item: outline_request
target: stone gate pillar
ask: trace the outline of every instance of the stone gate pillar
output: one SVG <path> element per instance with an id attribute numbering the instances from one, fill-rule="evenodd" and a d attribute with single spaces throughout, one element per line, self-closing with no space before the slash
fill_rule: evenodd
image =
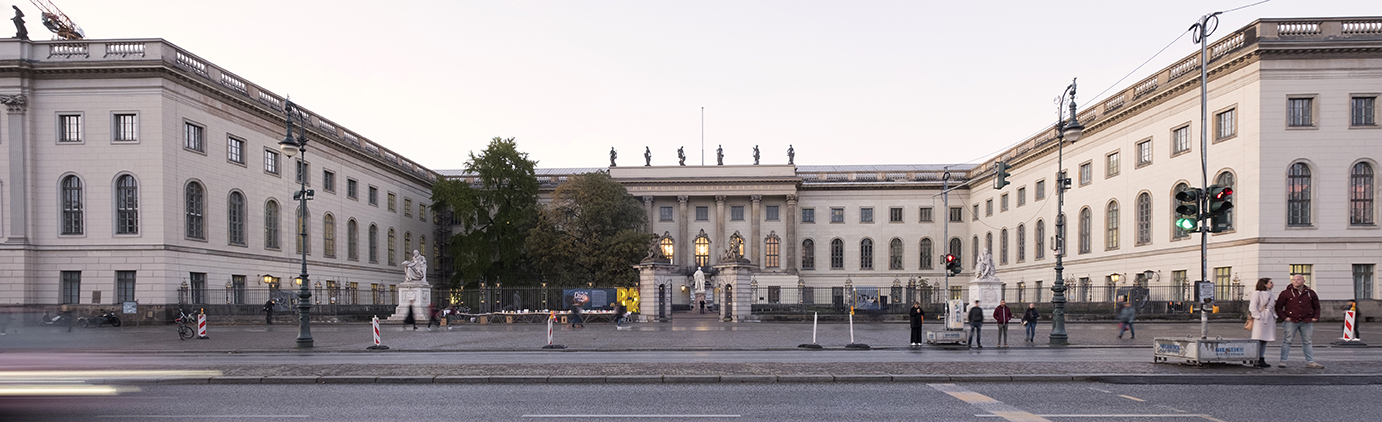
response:
<path id="1" fill-rule="evenodd" d="M 646 259 L 635 267 L 639 273 L 639 283 L 638 287 L 639 299 L 639 321 L 644 322 L 670 322 L 672 314 L 672 297 L 675 286 L 673 281 L 685 278 L 674 273 L 675 268 L 669 261 L 665 259 Z"/>
<path id="2" fill-rule="evenodd" d="M 730 259 L 715 267 L 719 272 L 716 282 L 721 288 L 720 299 L 723 300 L 724 287 L 728 285 L 732 296 L 732 303 L 722 306 L 721 315 L 730 317 L 733 322 L 757 321 L 757 318 L 751 312 L 752 297 L 751 284 L 753 264 L 740 256 L 735 259 Z"/>

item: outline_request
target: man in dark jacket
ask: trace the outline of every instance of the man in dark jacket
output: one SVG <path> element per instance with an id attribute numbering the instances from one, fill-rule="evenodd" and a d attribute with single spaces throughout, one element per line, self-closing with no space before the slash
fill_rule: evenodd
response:
<path id="1" fill-rule="evenodd" d="M 1006 300 L 1000 300 L 1000 304 L 994 309 L 993 316 L 997 323 L 998 335 L 998 347 L 1008 347 L 1008 322 L 1014 317 L 1011 311 L 1006 305 Z"/>
<path id="2" fill-rule="evenodd" d="M 275 302 L 270 298 L 264 305 L 262 309 L 266 314 L 266 323 L 272 326 L 273 322 L 274 307 L 276 306 Z"/>
<path id="3" fill-rule="evenodd" d="M 1026 341 L 1033 342 L 1035 334 L 1035 326 L 1040 317 L 1034 303 L 1029 303 L 1029 306 L 1021 320 L 1026 328 Z"/>
<path id="4" fill-rule="evenodd" d="M 971 328 L 968 340 L 969 347 L 974 347 L 975 343 L 979 343 L 977 348 L 982 348 L 981 333 L 981 329 L 984 322 L 985 315 L 980 305 L 980 301 L 975 300 L 973 307 L 971 307 L 968 313 L 968 318 Z"/>
<path id="5" fill-rule="evenodd" d="M 1278 366 L 1284 368 L 1288 359 L 1290 345 L 1293 339 L 1299 337 L 1301 342 L 1307 368 L 1322 369 L 1324 365 L 1314 362 L 1312 343 L 1313 322 L 1318 321 L 1320 314 L 1320 307 L 1319 300 L 1315 292 L 1304 284 L 1304 276 L 1300 274 L 1291 274 L 1291 284 L 1281 292 L 1276 303 L 1275 311 L 1283 323 L 1284 335 L 1281 344 L 1281 358 Z"/>

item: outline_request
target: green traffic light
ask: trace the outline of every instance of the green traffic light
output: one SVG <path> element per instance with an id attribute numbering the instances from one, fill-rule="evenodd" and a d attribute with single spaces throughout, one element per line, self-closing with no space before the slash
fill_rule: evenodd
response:
<path id="1" fill-rule="evenodd" d="M 1195 229 L 1197 223 L 1194 219 L 1188 218 L 1181 218 L 1176 221 L 1176 226 L 1182 230 L 1187 231 L 1191 231 Z"/>

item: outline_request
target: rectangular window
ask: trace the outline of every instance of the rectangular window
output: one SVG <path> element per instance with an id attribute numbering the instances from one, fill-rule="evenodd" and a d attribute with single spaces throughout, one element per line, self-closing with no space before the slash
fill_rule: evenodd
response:
<path id="1" fill-rule="evenodd" d="M 903 209 L 900 207 L 891 207 L 890 210 L 890 222 L 899 223 L 903 222 Z"/>
<path id="2" fill-rule="evenodd" d="M 1092 181 L 1092 163 L 1087 162 L 1080 165 L 1079 169 L 1080 173 L 1080 186 L 1089 185 Z"/>
<path id="3" fill-rule="evenodd" d="M 81 271 L 61 271 L 62 304 L 78 304 L 80 295 Z"/>
<path id="4" fill-rule="evenodd" d="M 708 206 L 697 206 L 695 209 L 695 221 L 708 221 Z"/>
<path id="5" fill-rule="evenodd" d="M 307 185 L 311 185 L 310 180 L 310 163 L 305 163 L 300 159 L 295 161 L 296 174 L 295 175 L 295 183 L 304 183 Z"/>
<path id="6" fill-rule="evenodd" d="M 1314 287 L 1313 282 L 1313 264 L 1289 264 L 1289 274 L 1299 274 L 1303 276 L 1305 284 L 1308 286 Z"/>
<path id="7" fill-rule="evenodd" d="M 874 208 L 870 207 L 865 207 L 860 209 L 860 223 L 873 223 L 874 221 L 873 214 Z"/>
<path id="8" fill-rule="evenodd" d="M 1374 96 L 1370 97 L 1351 97 L 1351 126 L 1376 126 L 1377 114 L 1375 104 L 1377 97 Z"/>
<path id="9" fill-rule="evenodd" d="M 801 221 L 803 223 L 815 223 L 814 212 L 814 208 L 802 208 Z"/>
<path id="10" fill-rule="evenodd" d="M 194 272 L 190 274 L 190 302 L 194 304 L 206 304 L 205 297 L 207 285 L 206 281 L 207 277 L 207 273 L 200 273 Z"/>
<path id="11" fill-rule="evenodd" d="M 994 202 L 992 198 L 986 200 L 985 207 L 985 216 L 992 216 L 994 209 Z"/>
<path id="12" fill-rule="evenodd" d="M 844 208 L 833 207 L 831 210 L 830 223 L 844 223 Z"/>
<path id="13" fill-rule="evenodd" d="M 1375 264 L 1352 264 L 1352 272 L 1354 284 L 1354 299 L 1363 300 L 1375 299 L 1374 294 L 1374 283 L 1373 279 Z"/>
<path id="14" fill-rule="evenodd" d="M 368 205 L 378 206 L 378 188 L 371 186 L 368 189 Z"/>
<path id="15" fill-rule="evenodd" d="M 1117 176 L 1120 172 L 1120 157 L 1118 152 L 1107 154 L 1106 159 L 1106 178 Z"/>
<path id="16" fill-rule="evenodd" d="M 356 180 L 348 178 L 347 181 L 347 197 L 350 199 L 358 199 L 358 183 Z"/>
<path id="17" fill-rule="evenodd" d="M 116 282 L 117 304 L 125 302 L 130 302 L 135 301 L 135 291 L 136 271 L 116 271 Z"/>
<path id="18" fill-rule="evenodd" d="M 1140 167 L 1148 165 L 1152 163 L 1152 152 L 1151 148 L 1152 144 L 1150 139 L 1137 144 L 1138 157 L 1136 166 Z"/>
<path id="19" fill-rule="evenodd" d="M 1292 98 L 1288 100 L 1288 127 L 1309 127 L 1314 126 L 1312 104 L 1314 98 Z"/>
<path id="20" fill-rule="evenodd" d="M 412 217 L 412 202 L 411 198 L 405 198 L 404 203 L 404 213 L 405 217 Z"/>
<path id="21" fill-rule="evenodd" d="M 1025 186 L 1017 189 L 1017 206 L 1020 207 L 1024 206 L 1026 203 L 1026 193 L 1027 189 Z"/>
<path id="22" fill-rule="evenodd" d="M 731 206 L 731 221 L 744 221 L 744 206 Z"/>
<path id="23" fill-rule="evenodd" d="M 781 286 L 769 286 L 767 299 L 769 304 L 776 304 L 781 302 Z"/>
<path id="24" fill-rule="evenodd" d="M 1187 277 L 1187 270 L 1176 270 L 1172 272 L 1171 288 L 1172 286 L 1172 296 L 1174 300 L 1183 301 L 1193 300 L 1194 296 L 1189 287 L 1189 281 Z"/>
<path id="25" fill-rule="evenodd" d="M 668 222 L 673 221 L 673 208 L 670 206 L 664 206 L 659 208 L 659 221 Z"/>
<path id="26" fill-rule="evenodd" d="M 1008 211 L 1009 207 L 1009 195 L 1005 193 L 1000 196 L 1000 212 L 1004 212 Z"/>
<path id="27" fill-rule="evenodd" d="M 396 194 L 392 193 L 387 193 L 387 200 L 386 207 L 388 211 L 392 212 L 396 212 Z"/>
<path id="28" fill-rule="evenodd" d="M 1231 109 L 1215 114 L 1215 122 L 1216 140 L 1221 140 L 1230 138 L 1236 135 L 1236 109 Z"/>
<path id="29" fill-rule="evenodd" d="M 245 164 L 243 153 L 244 145 L 244 141 L 239 139 L 227 137 L 227 157 L 228 161 L 239 164 Z"/>
<path id="30" fill-rule="evenodd" d="M 138 121 L 137 114 L 129 113 L 118 113 L 113 115 L 114 133 L 114 141 L 119 142 L 127 142 L 138 141 Z"/>
<path id="31" fill-rule="evenodd" d="M 78 114 L 62 114 L 58 116 L 59 122 L 59 133 L 58 142 L 82 142 L 83 138 L 82 115 Z"/>
<path id="32" fill-rule="evenodd" d="M 979 204 L 974 204 L 973 207 L 973 212 L 971 220 L 976 222 L 979 218 L 980 213 Z"/>
<path id="33" fill-rule="evenodd" d="M 272 174 L 279 175 L 278 165 L 278 161 L 279 154 L 274 151 L 266 149 L 264 152 L 264 172 Z"/>
<path id="34" fill-rule="evenodd" d="M 329 192 L 335 192 L 335 173 L 331 171 L 327 170 L 323 170 L 323 181 L 322 185 L 324 191 Z"/>
<path id="35" fill-rule="evenodd" d="M 951 207 L 949 210 L 949 218 L 948 216 L 950 222 L 963 222 L 963 207 Z"/>
<path id="36" fill-rule="evenodd" d="M 925 223 L 929 223 L 934 221 L 933 212 L 933 207 L 919 207 L 919 222 Z"/>
<path id="37" fill-rule="evenodd" d="M 1178 155 L 1190 151 L 1190 140 L 1189 125 L 1188 125 L 1173 129 L 1172 136 L 1172 156 Z"/>
<path id="38" fill-rule="evenodd" d="M 1034 200 L 1043 200 L 1045 197 L 1045 188 L 1046 184 L 1045 180 L 1040 180 L 1035 183 L 1034 192 Z"/>
<path id="39" fill-rule="evenodd" d="M 1231 292 L 1232 287 L 1231 282 L 1232 272 L 1231 267 L 1215 267 L 1213 270 L 1213 280 L 1215 287 L 1215 301 L 1241 300 L 1232 297 Z"/>
<path id="40" fill-rule="evenodd" d="M 190 150 L 200 152 L 205 152 L 204 145 L 204 127 L 190 123 L 184 123 L 184 148 Z"/>
<path id="41" fill-rule="evenodd" d="M 246 304 L 246 275 L 231 275 L 231 296 L 230 303 L 235 304 Z"/>
<path id="42" fill-rule="evenodd" d="M 780 217 L 779 206 L 775 205 L 766 206 L 766 215 L 765 217 L 766 221 L 779 221 Z"/>

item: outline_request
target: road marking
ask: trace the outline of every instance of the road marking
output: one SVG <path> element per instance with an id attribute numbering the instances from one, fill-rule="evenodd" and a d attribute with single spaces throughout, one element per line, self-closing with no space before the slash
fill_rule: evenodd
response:
<path id="1" fill-rule="evenodd" d="M 1226 422 L 1208 415 L 1200 414 L 1044 414 L 1035 416 L 1050 418 L 1100 418 L 1104 419 L 1113 418 L 1200 418 L 1218 422 Z M 1000 417 L 999 415 L 993 414 L 976 414 L 975 417 Z"/>
<path id="2" fill-rule="evenodd" d="M 932 388 L 946 393 L 985 411 L 990 412 L 989 416 L 1001 417 L 1009 421 L 1032 422 L 1050 422 L 1049 420 L 986 396 L 966 389 L 953 384 L 927 384 Z"/>
<path id="3" fill-rule="evenodd" d="M 1108 394 L 1111 394 L 1112 392 L 1107 390 L 1097 389 L 1099 388 L 1088 387 L 1092 390 Z"/>
<path id="4" fill-rule="evenodd" d="M 1118 395 L 1121 397 L 1140 402 L 1146 402 L 1146 400 L 1141 399 L 1126 395 Z"/>
<path id="5" fill-rule="evenodd" d="M 310 415 L 98 415 L 97 418 L 133 418 L 142 419 L 165 418 L 193 419 L 194 420 L 201 418 L 310 418 Z"/>
<path id="6" fill-rule="evenodd" d="M 738 418 L 742 415 L 522 415 L 523 418 Z"/>

